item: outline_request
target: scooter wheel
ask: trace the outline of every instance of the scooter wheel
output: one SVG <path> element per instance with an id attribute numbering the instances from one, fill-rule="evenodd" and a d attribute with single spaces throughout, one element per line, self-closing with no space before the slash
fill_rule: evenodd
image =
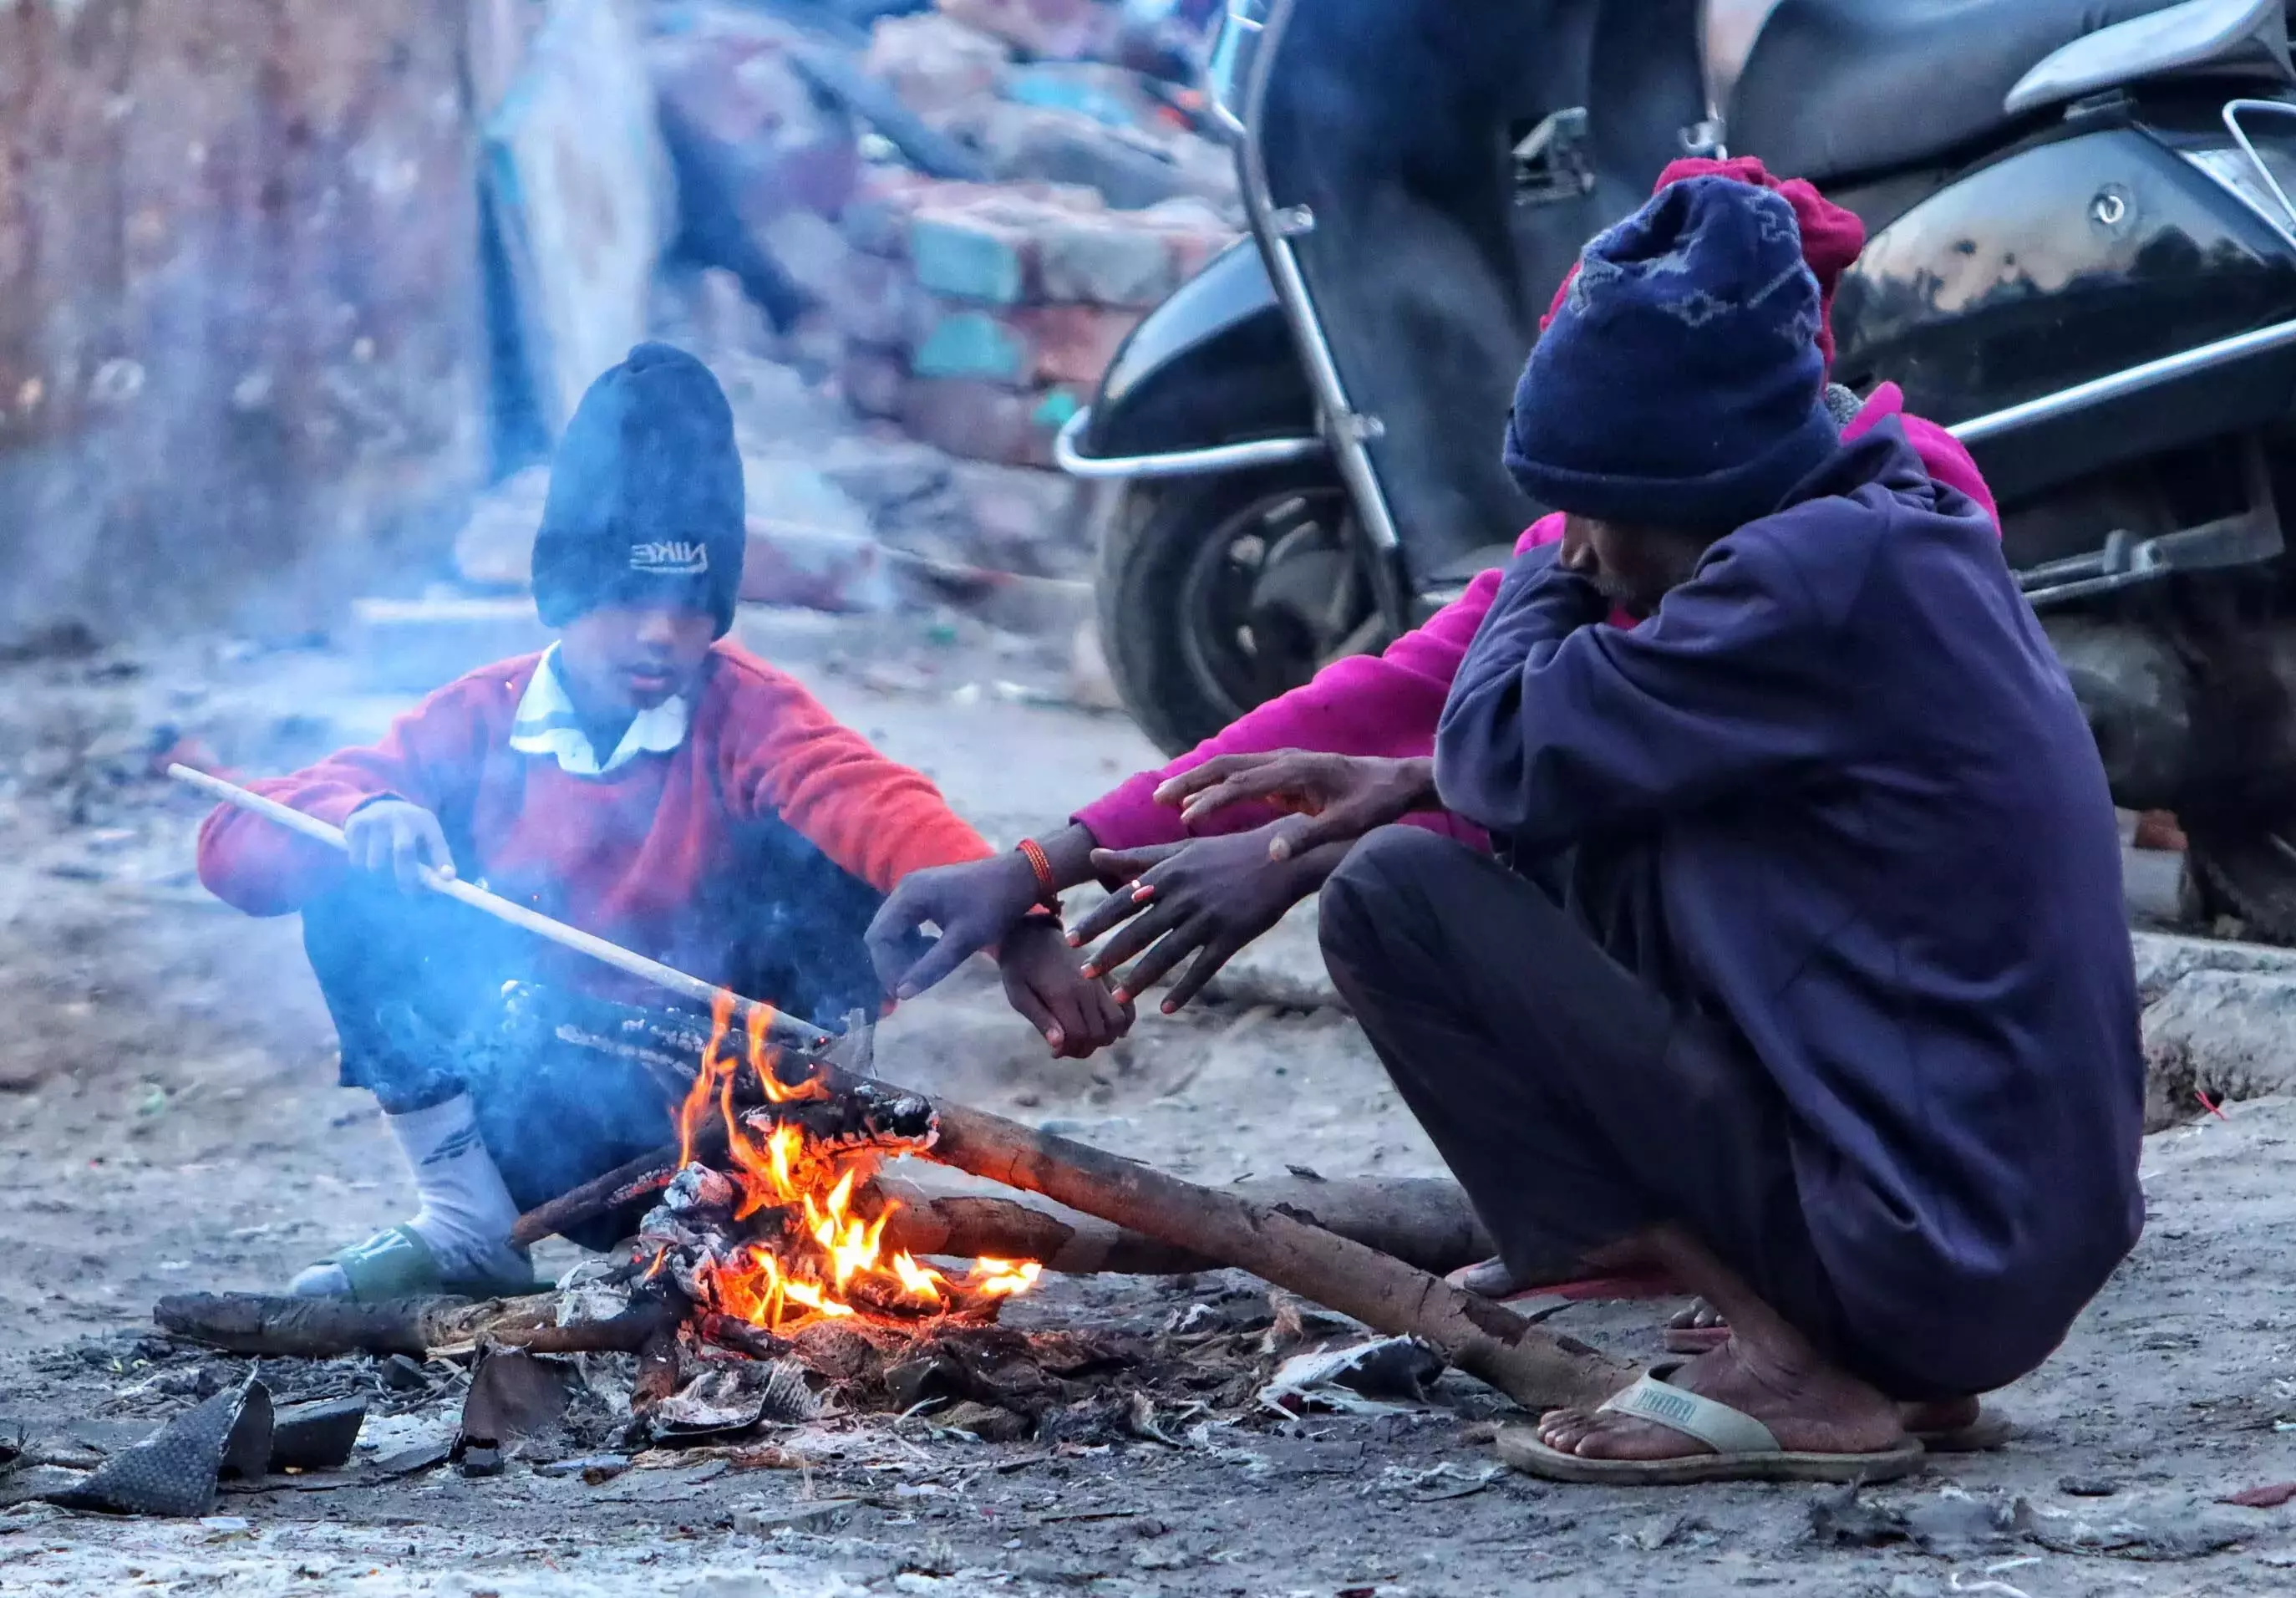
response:
<path id="1" fill-rule="evenodd" d="M 1362 536 L 1345 490 L 1329 468 L 1313 464 L 1234 474 L 1128 482 L 1101 506 L 1095 588 L 1101 643 L 1111 679 L 1126 708 L 1152 741 L 1168 755 L 1183 754 L 1259 704 L 1304 683 L 1332 659 L 1385 646 Z"/>

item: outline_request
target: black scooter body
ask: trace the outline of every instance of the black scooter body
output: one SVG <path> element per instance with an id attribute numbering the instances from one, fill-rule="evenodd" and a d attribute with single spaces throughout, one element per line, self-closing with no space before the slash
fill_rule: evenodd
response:
<path id="1" fill-rule="evenodd" d="M 2177 131 L 2190 110 L 2167 105 L 2161 127 L 2137 122 L 2133 105 L 2100 111 L 2094 125 L 2030 143 L 1964 171 L 1849 186 L 1828 194 L 1867 222 L 1870 242 L 1836 291 L 1836 379 L 1861 391 L 1885 379 L 1900 384 L 1910 411 L 1950 426 L 2201 344 L 2296 317 L 2296 251 L 2256 213 L 2181 161 L 2180 149 L 2232 149 L 2221 129 Z M 1265 264 L 1249 238 L 1225 252 L 1151 314 L 1122 347 L 1106 375 L 1079 445 L 1091 457 L 1148 455 L 1312 432 L 1316 408 Z M 2059 419 L 2045 418 L 1972 441 L 1971 451 L 2005 506 L 2136 457 L 2282 420 L 2296 412 L 2296 341 L 2240 356 Z M 2296 184 L 2296 119 L 2257 142 Z M 2035 561 L 2068 553 L 2034 549 Z"/>
<path id="2" fill-rule="evenodd" d="M 1085 453 L 1103 458 L 1168 453 L 1249 440 L 1301 436 L 1315 431 L 1315 405 L 1268 274 L 1254 242 L 1247 236 L 1218 255 L 1152 311 L 1126 340 L 1103 375 L 1081 443 Z"/>

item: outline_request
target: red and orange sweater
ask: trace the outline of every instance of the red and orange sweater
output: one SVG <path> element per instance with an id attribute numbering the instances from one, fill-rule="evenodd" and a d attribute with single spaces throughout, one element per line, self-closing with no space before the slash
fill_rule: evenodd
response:
<path id="1" fill-rule="evenodd" d="M 731 643 L 718 644 L 689 696 L 689 732 L 675 751 L 642 756 L 603 777 L 571 776 L 551 758 L 511 748 L 512 722 L 541 657 L 526 656 L 480 669 L 443 688 L 397 720 L 378 745 L 343 750 L 298 773 L 252 784 L 257 791 L 339 827 L 361 805 L 388 795 L 417 803 L 439 815 L 461 875 L 507 897 L 714 982 L 737 981 L 734 946 L 758 921 L 757 910 L 800 929 L 805 906 L 750 903 L 819 877 L 818 864 L 879 895 L 915 869 L 981 858 L 992 851 L 922 774 L 889 760 L 828 713 L 800 683 Z M 290 914 L 344 879 L 342 857 L 245 812 L 224 807 L 204 823 L 197 856 L 201 881 L 225 902 L 255 916 Z M 602 986 L 588 962 L 537 950 L 537 977 L 559 971 L 594 990 Z M 762 831 L 783 841 L 761 858 L 754 844 Z"/>

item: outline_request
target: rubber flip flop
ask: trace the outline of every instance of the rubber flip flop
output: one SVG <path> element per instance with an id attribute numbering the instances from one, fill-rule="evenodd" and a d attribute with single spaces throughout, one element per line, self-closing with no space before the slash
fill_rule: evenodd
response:
<path id="1" fill-rule="evenodd" d="M 1600 1410 L 1649 1421 L 1705 1445 L 1713 1451 L 1657 1460 L 1597 1459 L 1563 1453 L 1541 1443 L 1533 1426 L 1518 1424 L 1501 1429 L 1496 1446 L 1504 1462 L 1536 1478 L 1568 1483 L 1629 1486 L 1671 1486 L 1726 1481 L 1794 1481 L 1842 1484 L 1893 1480 L 1916 1470 L 1927 1456 L 1922 1445 L 1909 1437 L 1890 1449 L 1854 1454 L 1785 1450 L 1765 1423 L 1732 1407 L 1672 1385 L 1667 1380 L 1685 1362 L 1669 1362 L 1657 1366 L 1600 1406 Z"/>
<path id="2" fill-rule="evenodd" d="M 524 1275 L 477 1279 L 450 1279 L 444 1277 L 432 1249 L 421 1235 L 402 1223 L 331 1256 L 350 1286 L 349 1300 L 362 1304 L 422 1297 L 450 1296 L 477 1299 L 516 1296 L 539 1291 L 542 1287 L 529 1270 Z"/>
<path id="3" fill-rule="evenodd" d="M 2013 1434 L 2013 1425 L 2005 1417 L 1990 1410 L 1981 1410 L 1977 1419 L 1965 1426 L 1933 1430 L 1914 1429 L 1909 1433 L 1932 1454 L 1963 1454 L 1988 1452 L 2004 1447 Z M 1662 1343 L 1669 1353 L 1693 1355 L 1709 1353 L 1729 1340 L 1729 1329 L 1726 1324 L 1706 1327 L 1667 1329 Z"/>

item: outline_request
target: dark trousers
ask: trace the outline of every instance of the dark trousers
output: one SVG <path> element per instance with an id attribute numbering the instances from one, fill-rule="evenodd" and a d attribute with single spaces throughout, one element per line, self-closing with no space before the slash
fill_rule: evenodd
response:
<path id="1" fill-rule="evenodd" d="M 1321 937 L 1329 970 L 1408 1106 L 1464 1187 L 1511 1267 L 1524 1273 L 1566 1273 L 1587 1253 L 1664 1221 L 1684 1224 L 1829 1356 L 1899 1399 L 1944 1396 L 1905 1378 L 1849 1331 L 1812 1241 L 1788 1156 L 1786 1105 L 1735 1029 L 1681 1002 L 1659 912 L 1653 857 L 1644 850 L 1574 861 L 1547 885 L 1446 837 L 1400 825 L 1375 831 L 1356 846 L 1322 890 Z"/>
<path id="2" fill-rule="evenodd" d="M 405 894 L 390 885 L 359 877 L 306 907 L 303 918 L 305 947 L 339 1034 L 343 1085 L 370 1089 L 387 1114 L 427 1108 L 466 1091 L 472 1098 L 482 1138 L 520 1207 L 529 1208 L 673 1140 L 676 1097 L 663 1078 L 640 1062 L 563 1042 L 550 1003 L 507 1002 L 506 976 L 531 968 L 535 950 L 529 935 L 435 894 Z M 622 1233 L 611 1219 L 576 1240 L 603 1248 Z"/>

